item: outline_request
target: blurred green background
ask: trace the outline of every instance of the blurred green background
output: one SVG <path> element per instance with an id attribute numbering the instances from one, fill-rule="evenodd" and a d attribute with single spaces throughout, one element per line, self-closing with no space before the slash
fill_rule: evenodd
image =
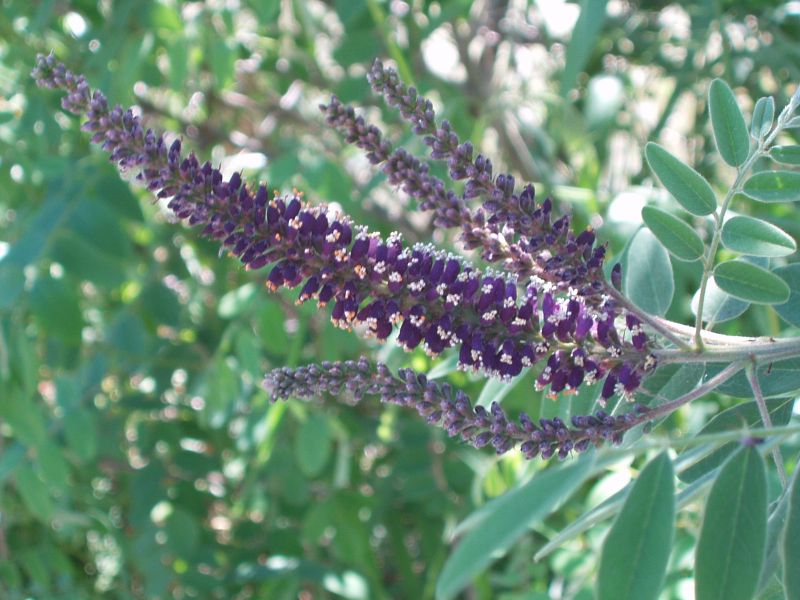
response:
<path id="1" fill-rule="evenodd" d="M 394 62 L 401 74 L 433 99 L 438 111 L 504 169 L 536 183 L 540 198 L 551 192 L 580 225 L 591 223 L 618 254 L 639 223 L 639 208 L 647 201 L 673 206 L 642 163 L 644 142 L 657 139 L 723 189 L 734 174 L 712 157 L 704 100 L 709 80 L 721 75 L 737 90 L 746 113 L 759 95 L 772 94 L 781 108 L 800 77 L 800 7 L 797 2 L 598 2 L 209 0 L 205 2 L 110 0 L 72 2 L 0 0 L 0 594 L 4 598 L 431 598 L 457 521 L 543 466 L 512 454 L 500 459 L 453 442 L 409 413 L 368 400 L 355 407 L 333 400 L 271 405 L 259 382 L 268 368 L 371 355 L 391 364 L 429 370 L 478 396 L 499 391 L 443 362 L 371 344 L 329 325 L 328 316 L 309 305 L 296 307 L 293 294 L 266 294 L 263 273 L 248 273 L 179 225 L 141 189 L 122 180 L 103 154 L 91 148 L 76 119 L 60 111 L 57 94 L 36 88 L 29 76 L 37 52 L 54 52 L 118 103 L 139 105 L 150 127 L 177 132 L 202 157 L 280 190 L 302 189 L 309 201 L 336 202 L 357 221 L 384 233 L 400 229 L 408 239 L 453 244 L 448 232 L 437 232 L 404 195 L 386 186 L 361 155 L 325 127 L 317 105 L 334 93 L 385 125 L 392 140 L 420 151 L 422 146 L 370 90 L 363 74 L 375 56 Z M 464 597 L 479 599 L 589 598 L 605 523 L 536 564 L 530 557 L 553 533 L 630 481 L 630 460 L 596 479 L 555 516 L 477 578 Z M 697 507 L 681 512 L 665 597 L 683 599 L 691 588 L 691 555 L 700 517 Z M 544 417 L 558 413 L 558 405 L 534 393 L 532 376 L 504 389 L 507 406 Z M 668 317 L 687 322 L 700 268 L 674 261 L 677 292 Z M 777 335 L 783 327 L 771 308 L 757 307 L 720 329 L 731 333 Z M 729 400 L 713 398 L 670 420 L 664 431 L 694 430 Z M 800 222 L 786 206 L 761 206 L 758 213 L 799 238 Z"/>

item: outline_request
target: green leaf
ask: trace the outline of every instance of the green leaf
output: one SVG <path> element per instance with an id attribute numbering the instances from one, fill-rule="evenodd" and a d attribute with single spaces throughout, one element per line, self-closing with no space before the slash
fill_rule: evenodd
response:
<path id="1" fill-rule="evenodd" d="M 757 372 L 762 391 L 765 397 L 776 397 L 794 392 L 800 388 L 800 358 L 792 358 L 759 365 Z M 752 390 L 743 371 L 742 371 L 718 387 L 718 392 L 740 398 L 752 398 Z M 725 365 L 709 365 L 707 376 L 711 377 L 720 371 Z"/>
<path id="2" fill-rule="evenodd" d="M 703 322 L 708 323 L 720 323 L 737 317 L 746 311 L 750 303 L 733 297 L 720 289 L 712 275 L 707 283 L 703 312 Z M 769 267 L 769 259 L 761 257 L 744 256 L 740 259 L 764 267 Z M 697 315 L 699 296 L 699 289 L 694 294 L 691 303 L 692 314 Z"/>
<path id="3" fill-rule="evenodd" d="M 573 462 L 558 468 L 552 468 L 537 474 L 527 483 L 487 503 L 481 510 L 482 518 L 473 520 L 473 528 L 463 537 L 445 563 L 437 582 L 436 598 L 440 600 L 452 598 L 485 568 L 500 553 L 506 550 L 531 527 L 538 523 L 565 502 L 590 474 L 594 455 L 585 455 Z"/>
<path id="4" fill-rule="evenodd" d="M 780 317 L 788 323 L 800 328 L 800 262 L 776 268 L 773 273 L 779 276 L 788 284 L 790 291 L 789 301 L 773 307 Z"/>
<path id="5" fill-rule="evenodd" d="M 693 390 L 701 380 L 705 371 L 705 363 L 692 363 L 676 364 L 660 365 L 654 373 L 649 374 L 642 383 L 642 397 L 636 399 L 647 405 L 675 399 Z"/>
<path id="6" fill-rule="evenodd" d="M 755 400 L 738 404 L 723 411 L 716 415 L 698 432 L 697 436 L 726 431 L 733 431 L 762 426 L 759 409 Z M 719 466 L 740 446 L 736 443 L 732 442 L 717 447 L 684 470 L 679 475 L 679 479 L 686 483 L 691 483 Z M 794 403 L 794 398 L 774 398 L 765 400 L 773 427 L 787 425 L 791 416 Z M 680 456 L 686 455 L 689 451 L 683 451 Z"/>
<path id="7" fill-rule="evenodd" d="M 566 96 L 573 87 L 578 76 L 584 69 L 592 53 L 596 48 L 596 43 L 605 21 L 607 0 L 581 0 L 579 17 L 573 29 L 571 38 L 566 51 L 565 65 L 561 75 L 560 88 L 562 96 Z"/>
<path id="8" fill-rule="evenodd" d="M 458 370 L 459 358 L 458 353 L 452 352 L 444 358 L 436 363 L 428 372 L 427 376 L 429 380 L 445 377 Z"/>
<path id="9" fill-rule="evenodd" d="M 774 117 L 775 105 L 774 99 L 770 96 L 760 98 L 754 105 L 751 123 L 750 134 L 756 141 L 760 141 L 771 129 Z"/>
<path id="10" fill-rule="evenodd" d="M 0 260 L 0 310 L 8 308 L 12 306 L 24 289 L 25 279 L 23 268 L 20 266 L 7 261 Z"/>
<path id="11" fill-rule="evenodd" d="M 539 561 L 554 551 L 562 547 L 565 542 L 591 529 L 599 523 L 619 512 L 633 484 L 629 483 L 626 487 L 616 493 L 592 509 L 588 511 L 564 528 L 543 546 L 534 556 L 534 561 Z M 676 506 L 679 511 L 697 500 L 704 491 L 706 487 L 710 486 L 717 474 L 715 470 L 698 479 L 687 486 L 676 496 Z M 674 463 L 678 466 L 679 459 Z"/>
<path id="12" fill-rule="evenodd" d="M 695 592 L 697 600 L 751 600 L 755 592 L 765 554 L 767 519 L 767 484 L 764 460 L 756 448 L 751 446 L 737 451 L 724 465 L 710 491 L 696 552 L 695 569 Z"/>
<path id="13" fill-rule="evenodd" d="M 77 295 L 74 289 L 62 279 L 55 279 L 48 277 L 42 277 L 36 281 L 31 291 L 29 299 L 31 311 L 43 329 L 69 343 L 76 344 L 80 342 L 83 320 Z"/>
<path id="14" fill-rule="evenodd" d="M 672 255 L 681 260 L 688 261 L 693 261 L 702 257 L 704 252 L 704 243 L 692 227 L 680 219 L 665 211 L 652 207 L 645 206 L 642 210 L 642 217 L 644 222 L 657 238 Z"/>
<path id="15" fill-rule="evenodd" d="M 279 304 L 271 300 L 261 302 L 258 308 L 258 326 L 259 338 L 264 347 L 268 352 L 273 353 L 279 356 L 285 356 L 291 345 L 290 340 L 285 328 L 285 315 L 283 310 Z"/>
<path id="16" fill-rule="evenodd" d="M 800 145 L 785 145 L 781 146 L 775 146 L 770 149 L 769 156 L 777 162 L 793 165 L 800 165 Z"/>
<path id="17" fill-rule="evenodd" d="M 756 200 L 764 202 L 787 202 L 800 200 L 800 172 L 780 170 L 762 171 L 751 176 L 744 184 L 743 193 Z"/>
<path id="18" fill-rule="evenodd" d="M 25 325 L 21 319 L 11 323 L 10 342 L 10 372 L 13 382 L 15 379 L 22 393 L 23 404 L 35 392 L 39 381 L 39 361 L 35 344 L 28 336 L 25 331 Z M 0 405 L 2 405 L 2 398 L 0 398 Z"/>
<path id="19" fill-rule="evenodd" d="M 54 511 L 54 506 L 46 486 L 30 466 L 23 466 L 16 469 L 15 478 L 17 490 L 21 498 L 32 514 L 43 522 L 48 523 Z"/>
<path id="20" fill-rule="evenodd" d="M 315 477 L 321 473 L 329 461 L 332 449 L 332 438 L 328 420 L 323 414 L 312 414 L 300 428 L 295 441 L 295 454 L 299 468 L 308 477 Z"/>
<path id="21" fill-rule="evenodd" d="M 744 163 L 748 158 L 750 147 L 750 140 L 744 118 L 739 108 L 735 95 L 727 83 L 720 79 L 716 79 L 711 82 L 708 96 L 710 116 L 715 140 L 720 154 L 727 164 L 735 167 Z"/>
<path id="22" fill-rule="evenodd" d="M 667 311 L 671 303 L 674 292 L 674 284 L 672 268 L 668 253 L 649 229 L 641 228 L 631 240 L 628 249 L 623 285 L 623 293 L 640 308 L 654 315 L 663 316 Z"/>
<path id="23" fill-rule="evenodd" d="M 224 319 L 230 319 L 238 316 L 253 305 L 254 300 L 257 296 L 258 288 L 255 283 L 251 282 L 228 292 L 221 297 L 218 305 L 217 314 Z"/>
<path id="24" fill-rule="evenodd" d="M 93 413 L 85 409 L 77 409 L 69 412 L 64 418 L 64 430 L 66 441 L 78 457 L 82 462 L 89 462 L 95 458 L 97 451 L 97 432 Z"/>
<path id="25" fill-rule="evenodd" d="M 738 260 L 733 260 L 718 264 L 714 271 L 714 277 L 717 284 L 722 290 L 736 297 L 750 302 L 766 304 L 779 304 L 785 302 L 789 299 L 790 292 L 789 287 L 783 279 L 767 270 L 747 262 Z"/>
<path id="26" fill-rule="evenodd" d="M 693 390 L 701 381 L 705 372 L 706 365 L 702 363 L 686 363 L 684 364 L 671 364 L 659 366 L 655 373 L 648 375 L 635 397 L 635 401 L 645 406 L 654 406 L 679 397 Z M 628 447 L 641 437 L 647 429 L 658 427 L 659 419 L 647 425 L 641 424 L 628 431 L 625 435 L 623 445 Z M 589 409 L 583 411 L 583 414 L 589 413 Z"/>
<path id="27" fill-rule="evenodd" d="M 61 448 L 60 448 L 50 440 L 44 440 L 36 449 L 36 464 L 40 475 L 44 481 L 50 488 L 60 492 L 64 492 L 69 484 L 69 465 L 63 457 Z"/>
<path id="28" fill-rule="evenodd" d="M 736 216 L 729 219 L 723 224 L 721 240 L 726 247 L 732 250 L 753 256 L 774 257 L 786 256 L 796 251 L 796 244 L 794 239 L 780 228 L 765 221 L 747 216 Z"/>
<path id="29" fill-rule="evenodd" d="M 767 526 L 766 547 L 766 553 L 759 579 L 759 598 L 763 598 L 763 590 L 774 583 L 780 584 L 780 580 L 777 576 L 776 571 L 782 558 L 781 539 L 787 518 L 789 499 L 789 493 L 786 489 L 777 501 L 770 504 Z M 785 600 L 782 593 L 778 600 Z"/>
<path id="30" fill-rule="evenodd" d="M 39 404 L 33 401 L 33 397 L 22 392 L 15 384 L 9 391 L 0 396 L 0 418 L 11 430 L 16 439 L 30 446 L 36 446 L 44 442 L 48 437 L 46 421 Z"/>
<path id="31" fill-rule="evenodd" d="M 718 205 L 713 189 L 703 176 L 659 145 L 650 141 L 645 148 L 645 157 L 650 167 L 667 190 L 687 211 L 695 215 L 702 216 L 713 213 Z"/>
<path id="32" fill-rule="evenodd" d="M 16 471 L 20 464 L 26 457 L 27 447 L 19 442 L 14 442 L 10 445 L 5 447 L 0 457 L 0 485 L 4 485 L 9 476 Z"/>
<path id="33" fill-rule="evenodd" d="M 179 508 L 174 508 L 167 519 L 163 529 L 166 534 L 166 540 L 165 545 L 172 553 L 181 558 L 188 559 L 196 555 L 198 548 L 200 533 L 196 517 L 186 510 Z"/>
<path id="34" fill-rule="evenodd" d="M 782 559 L 784 583 L 787 598 L 800 598 L 800 557 L 800 468 L 796 467 L 788 493 L 789 502 L 787 519 L 783 534 L 782 547 Z"/>
<path id="35" fill-rule="evenodd" d="M 751 304 L 733 297 L 721 290 L 712 275 L 707 284 L 703 309 L 703 319 L 704 323 L 718 323 L 733 319 L 741 315 Z M 696 315 L 699 307 L 699 288 L 694 295 L 691 302 L 691 309 L 693 314 Z"/>
<path id="36" fill-rule="evenodd" d="M 102 287 L 113 288 L 125 282 L 126 263 L 114 255 L 99 249 L 96 244 L 90 242 L 85 238 L 65 229 L 60 232 L 54 239 L 49 251 L 49 257 L 63 266 L 67 273 L 77 280 L 88 280 Z"/>
<path id="37" fill-rule="evenodd" d="M 597 596 L 599 600 L 654 600 L 659 597 L 673 542 L 675 507 L 674 475 L 671 461 L 666 453 L 663 452 L 646 466 L 637 479 L 604 542 L 599 567 Z"/>
<path id="38" fill-rule="evenodd" d="M 503 400 L 525 376 L 528 370 L 526 369 L 521 373 L 514 377 L 509 381 L 493 378 L 488 378 L 484 384 L 475 404 L 487 408 L 494 402 L 502 403 Z"/>

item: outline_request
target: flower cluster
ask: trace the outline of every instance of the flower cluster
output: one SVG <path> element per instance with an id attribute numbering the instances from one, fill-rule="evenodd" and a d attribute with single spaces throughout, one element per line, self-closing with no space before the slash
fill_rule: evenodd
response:
<path id="1" fill-rule="evenodd" d="M 552 221 L 552 202 L 548 198 L 537 207 L 533 185 L 527 185 L 518 196 L 514 191 L 514 178 L 510 175 L 498 175 L 493 183 L 491 162 L 480 155 L 472 162 L 472 146 L 468 142 L 461 145 L 446 120 L 439 129 L 432 126 L 433 113 L 428 100 L 420 112 L 428 117 L 426 128 L 419 130 L 422 117 L 412 118 L 416 130 L 434 133 L 424 139 L 434 147 L 433 156 L 449 156 L 451 178 L 456 179 L 471 175 L 461 196 L 448 189 L 442 180 L 430 174 L 429 165 L 402 148 L 394 150 L 376 126 L 368 123 L 349 106 L 344 106 L 334 95 L 329 104 L 320 106 L 326 115 L 326 122 L 341 131 L 347 141 L 366 151 L 368 160 L 375 165 L 380 165 L 388 180 L 419 201 L 419 209 L 434 211 L 434 224 L 440 227 L 460 227 L 462 241 L 467 249 L 481 248 L 481 257 L 490 262 L 502 262 L 505 271 L 550 284 L 560 291 L 574 290 L 592 304 L 601 302 L 605 285 L 602 270 L 605 246 L 594 246 L 595 234 L 590 228 L 575 236 L 569 226 L 570 218 L 566 215 Z M 480 189 L 488 191 L 489 198 L 479 210 L 471 211 L 465 201 L 477 196 Z M 495 212 L 487 218 L 485 208 L 496 204 L 504 207 L 501 212 L 509 218 L 500 219 Z M 388 88 L 387 97 L 394 103 L 396 87 L 385 86 L 378 88 L 384 91 Z M 517 239 L 512 224 L 526 232 Z M 396 81 L 396 73 L 388 70 L 382 72 L 392 75 L 391 81 Z M 447 144 L 439 142 L 439 138 L 447 139 Z"/>
<path id="2" fill-rule="evenodd" d="M 408 246 L 396 232 L 385 239 L 325 205 L 309 205 L 296 194 L 269 197 L 264 184 L 253 190 L 236 173 L 227 180 L 208 162 L 201 164 L 193 154 L 183 157 L 178 139 L 169 145 L 163 136 L 143 127 L 139 116 L 118 106 L 109 108 L 106 98 L 51 57 L 40 57 L 33 74 L 40 85 L 66 90 L 62 105 L 68 111 L 88 117 L 83 126 L 121 168 L 136 170 L 138 178 L 181 219 L 202 227 L 202 234 L 216 240 L 250 270 L 272 265 L 266 280 L 268 289 L 299 288 L 298 302 L 314 299 L 321 307 L 331 303 L 332 323 L 384 341 L 399 326 L 397 342 L 408 351 L 420 346 L 434 357 L 449 348 L 458 348 L 460 367 L 507 379 L 536 363 L 543 363 L 535 384 L 555 394 L 603 379 L 602 400 L 618 393 L 631 399 L 643 376 L 654 367 L 648 339 L 636 315 L 623 313 L 616 301 L 598 292 L 605 284 L 600 268 L 603 258 L 590 231 L 573 237 L 565 217 L 550 224 L 551 205 L 548 201 L 533 209 L 532 191 L 524 192 L 527 215 L 539 215 L 529 229 L 538 231 L 543 250 L 531 255 L 534 242 L 530 235 L 516 245 L 534 259 L 530 282 L 523 284 L 515 274 L 479 270 L 460 257 L 423 244 Z M 467 223 L 482 236 L 501 240 L 496 229 L 466 207 L 465 199 L 445 190 L 443 182 L 430 176 L 422 162 L 391 148 L 376 131 L 334 100 L 327 108 L 329 122 L 349 130 L 348 137 L 370 151 L 371 160 L 385 163 L 387 173 L 407 189 L 416 189 L 447 223 Z M 443 411 L 445 426 L 458 434 L 507 422 L 498 407 L 485 415 L 478 409 Z M 612 425 L 596 415 L 601 424 L 574 425 L 591 433 L 575 438 L 571 432 L 549 454 L 587 439 L 614 438 Z M 466 164 L 483 165 L 481 173 L 491 173 L 491 168 L 456 145 L 455 150 L 431 144 L 445 156 L 462 156 L 468 177 L 482 181 Z M 561 424 L 527 430 L 523 422 L 512 427 L 553 446 L 548 429 L 561 432 Z M 417 387 L 403 392 L 423 399 L 429 388 L 414 375 Z M 523 439 L 505 432 L 505 443 L 491 441 L 499 451 Z M 506 189 L 498 177 L 480 189 Z M 543 448 L 522 447 L 526 454 L 548 454 Z M 465 437 L 474 443 L 485 438 L 470 434 Z M 407 373 L 400 378 L 411 386 Z"/>
<path id="3" fill-rule="evenodd" d="M 557 456 L 564 459 L 571 451 L 582 452 L 592 446 L 598 446 L 605 442 L 620 443 L 624 432 L 647 419 L 647 408 L 637 404 L 633 411 L 614 418 L 601 411 L 589 416 L 576 416 L 571 419 L 572 427 L 568 427 L 560 418 L 533 420 L 523 412 L 514 420 L 510 419 L 498 403 L 494 401 L 488 410 L 482 406 L 473 406 L 464 391 L 454 391 L 448 383 L 440 384 L 409 369 L 401 369 L 395 378 L 388 367 L 380 363 L 374 366 L 363 358 L 358 361 L 330 362 L 293 369 L 289 368 L 278 368 L 268 374 L 265 383 L 274 400 L 292 397 L 305 398 L 316 397 L 326 393 L 338 396 L 345 390 L 358 401 L 365 395 L 379 395 L 383 402 L 397 404 L 417 411 L 429 424 L 442 426 L 451 438 L 456 436 L 478 448 L 491 445 L 499 455 L 517 446 L 527 458 Z"/>

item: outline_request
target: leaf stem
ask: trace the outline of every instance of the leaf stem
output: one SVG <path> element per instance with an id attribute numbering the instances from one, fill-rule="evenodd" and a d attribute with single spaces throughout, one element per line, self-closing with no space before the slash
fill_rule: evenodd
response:
<path id="1" fill-rule="evenodd" d="M 745 371 L 752 390 L 764 427 L 768 429 L 772 427 L 769 411 L 762 392 L 756 371 L 754 362 L 746 366 Z M 771 454 L 776 466 L 783 490 L 786 489 L 788 484 L 783 459 L 779 445 L 776 445 L 772 450 Z"/>
<path id="2" fill-rule="evenodd" d="M 763 338 L 745 338 L 725 345 L 719 344 L 712 347 L 707 347 L 701 352 L 688 352 L 676 349 L 660 349 L 653 352 L 658 364 L 707 362 L 712 363 L 750 361 L 756 363 L 771 362 L 800 356 L 800 338 L 795 337 L 783 339 Z"/>
<path id="3" fill-rule="evenodd" d="M 684 351 L 691 351 L 692 347 L 687 341 L 677 335 L 667 324 L 672 322 L 651 315 L 642 310 L 634 304 L 608 282 L 606 282 L 606 293 L 626 308 L 630 312 L 636 315 L 640 320 L 648 325 L 664 337 L 680 348 Z"/>
<path id="4" fill-rule="evenodd" d="M 693 390 L 676 399 L 657 406 L 650 409 L 638 416 L 631 426 L 650 421 L 661 416 L 667 415 L 684 405 L 706 394 L 730 379 L 745 367 L 746 362 L 742 360 L 729 365 L 721 371 Z"/>
<path id="5" fill-rule="evenodd" d="M 795 93 L 788 105 L 783 109 L 774 128 L 769 134 L 759 141 L 745 162 L 737 168 L 737 174 L 733 184 L 728 190 L 722 202 L 718 214 L 714 212 L 715 227 L 711 243 L 703 260 L 703 271 L 698 299 L 697 315 L 695 322 L 694 345 L 698 351 L 702 351 L 704 342 L 702 336 L 703 311 L 707 286 L 713 270 L 717 251 L 719 246 L 724 218 L 733 197 L 740 192 L 749 171 L 758 159 L 762 157 L 768 148 L 783 129 L 800 101 Z"/>

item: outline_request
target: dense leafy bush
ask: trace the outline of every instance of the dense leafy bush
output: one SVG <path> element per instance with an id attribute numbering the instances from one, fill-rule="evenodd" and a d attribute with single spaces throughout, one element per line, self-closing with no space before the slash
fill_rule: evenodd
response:
<path id="1" fill-rule="evenodd" d="M 788 57 L 799 23 L 791 4 L 714 12 L 705 5 L 640 9 L 606 2 L 556 5 L 370 2 L 363 3 L 254 3 L 242 6 L 126 2 L 38 8 L 7 1 L 1 48 L 7 67 L 0 130 L 5 183 L 0 264 L 1 569 L 6 595 L 158 597 L 492 597 L 709 598 L 796 597 L 798 588 L 800 493 L 795 395 L 800 386 L 795 200 L 800 199 L 796 74 Z M 143 186 L 121 184 L 106 154 Z M 174 215 L 198 229 L 176 228 Z M 372 57 L 390 56 L 397 71 Z M 240 261 L 219 258 L 220 245 Z M 89 151 L 87 137 L 106 152 Z"/>

